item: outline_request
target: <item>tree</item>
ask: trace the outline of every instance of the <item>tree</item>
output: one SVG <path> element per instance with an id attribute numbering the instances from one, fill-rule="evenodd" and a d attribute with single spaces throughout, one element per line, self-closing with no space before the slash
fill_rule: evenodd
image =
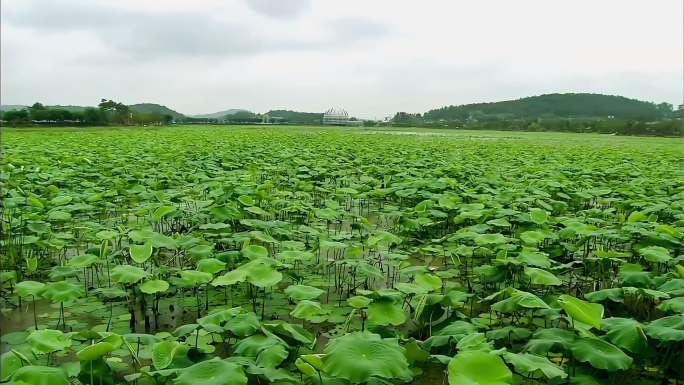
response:
<path id="1" fill-rule="evenodd" d="M 661 114 L 661 117 L 668 118 L 672 117 L 674 114 L 673 105 L 669 103 L 663 102 L 664 103 L 660 103 L 656 106 L 658 110 Z"/>
<path id="2" fill-rule="evenodd" d="M 105 114 L 103 110 L 91 107 L 89 107 L 84 110 L 82 114 L 83 114 L 82 119 L 85 124 L 92 125 L 102 125 L 106 123 L 106 118 Z"/>
<path id="3" fill-rule="evenodd" d="M 3 120 L 4 120 L 13 125 L 18 124 L 24 124 L 29 122 L 29 112 L 25 109 L 20 110 L 16 110 L 8 111 L 3 113 Z"/>
<path id="4" fill-rule="evenodd" d="M 36 102 L 30 108 L 29 106 L 29 111 L 30 119 L 39 121 L 44 120 L 50 120 L 49 111 L 42 103 Z"/>
<path id="5" fill-rule="evenodd" d="M 400 126 L 414 126 L 422 124 L 422 118 L 421 114 L 413 114 L 405 112 L 398 112 L 392 119 L 392 124 Z"/>
<path id="6" fill-rule="evenodd" d="M 97 106 L 104 112 L 107 119 L 117 123 L 130 124 L 131 122 L 131 112 L 128 106 L 122 103 L 111 100 L 105 99 L 101 99 L 101 101 Z"/>

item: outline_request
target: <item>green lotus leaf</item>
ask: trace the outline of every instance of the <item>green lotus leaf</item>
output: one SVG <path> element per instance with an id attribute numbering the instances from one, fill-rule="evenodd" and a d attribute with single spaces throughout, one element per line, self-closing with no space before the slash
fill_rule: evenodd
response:
<path id="1" fill-rule="evenodd" d="M 623 318 L 617 318 L 608 318 L 601 321 L 602 329 L 606 331 L 606 336 L 608 340 L 617 346 L 633 353 L 641 353 L 647 348 L 648 344 L 647 338 L 642 324 L 633 319 Z"/>
<path id="2" fill-rule="evenodd" d="M 504 244 L 509 240 L 505 236 L 499 233 L 495 233 L 493 234 L 483 234 L 477 235 L 474 239 L 475 243 L 480 246 L 494 246 Z"/>
<path id="3" fill-rule="evenodd" d="M 530 230 L 532 231 L 526 231 L 520 234 L 520 239 L 526 244 L 534 246 L 542 242 L 546 237 L 547 236 L 543 233 L 538 231 Z"/>
<path id="4" fill-rule="evenodd" d="M 356 295 L 358 296 L 354 296 L 347 299 L 347 303 L 351 306 L 358 309 L 366 307 L 370 304 L 372 300 L 369 298 L 364 296 L 360 296 Z"/>
<path id="5" fill-rule="evenodd" d="M 260 264 L 253 264 L 246 268 L 247 275 L 246 277 L 248 282 L 256 286 L 263 288 L 270 287 L 276 284 L 282 280 L 282 274 L 270 266 L 264 264 L 258 263 Z"/>
<path id="6" fill-rule="evenodd" d="M 383 278 L 385 274 L 377 267 L 365 262 L 363 262 L 358 264 L 357 269 L 357 273 L 362 277 L 368 277 Z"/>
<path id="7" fill-rule="evenodd" d="M 684 313 L 684 297 L 677 297 L 670 299 L 666 300 L 659 304 L 657 308 L 662 311 L 666 312 L 675 313 Z"/>
<path id="8" fill-rule="evenodd" d="M 50 201 L 52 205 L 56 206 L 60 206 L 65 205 L 69 203 L 73 200 L 72 196 L 65 195 L 61 195 L 55 197 Z"/>
<path id="9" fill-rule="evenodd" d="M 295 365 L 300 372 L 305 375 L 310 377 L 316 375 L 317 371 L 314 367 L 300 358 L 295 359 Z"/>
<path id="10" fill-rule="evenodd" d="M 208 325 L 212 325 L 220 327 L 233 318 L 242 312 L 242 307 L 234 307 L 234 308 L 215 310 L 208 315 L 204 317 L 197 319 L 197 321 L 200 325 L 206 329 Z"/>
<path id="11" fill-rule="evenodd" d="M 148 280 L 139 285 L 138 287 L 140 291 L 146 294 L 152 294 L 167 291 L 169 287 L 169 283 L 163 280 L 157 279 L 152 280 Z"/>
<path id="12" fill-rule="evenodd" d="M 256 202 L 254 201 L 253 197 L 246 195 L 242 195 L 238 197 L 238 201 L 244 205 L 247 206 L 254 206 Z"/>
<path id="13" fill-rule="evenodd" d="M 325 291 L 315 287 L 304 285 L 290 285 L 285 289 L 285 293 L 291 298 L 297 301 L 304 300 L 312 300 L 318 297 L 325 292 Z"/>
<path id="14" fill-rule="evenodd" d="M 486 222 L 486 223 L 490 225 L 499 227 L 503 227 L 508 228 L 506 227 L 511 227 L 511 223 L 507 220 L 504 218 L 495 218 L 497 219 L 490 220 Z"/>
<path id="15" fill-rule="evenodd" d="M 4 353 L 0 357 L 0 381 L 4 382 L 9 380 L 16 371 L 23 366 L 22 360 L 13 352 L 9 351 Z"/>
<path id="16" fill-rule="evenodd" d="M 50 232 L 51 224 L 46 222 L 32 222 L 27 224 L 26 227 L 31 231 L 37 234 L 46 234 Z"/>
<path id="17" fill-rule="evenodd" d="M 32 281 L 27 280 L 20 282 L 15 285 L 15 289 L 18 295 L 22 297 L 26 297 L 31 296 L 39 298 L 46 285 L 40 282 Z"/>
<path id="18" fill-rule="evenodd" d="M 281 320 L 273 320 L 271 321 L 267 321 L 262 324 L 263 328 L 275 334 L 288 342 L 294 341 L 294 342 L 309 346 L 313 343 L 315 339 L 312 333 L 299 325 L 291 324 Z"/>
<path id="19" fill-rule="evenodd" d="M 545 253 L 527 248 L 523 248 L 523 249 L 515 259 L 528 265 L 546 269 L 551 267 L 551 261 Z"/>
<path id="20" fill-rule="evenodd" d="M 684 314 L 680 314 L 661 318 L 653 321 L 646 325 L 645 330 L 649 337 L 662 341 L 680 341 L 684 340 Z"/>
<path id="21" fill-rule="evenodd" d="M 203 272 L 213 274 L 223 270 L 225 267 L 226 263 L 217 259 L 213 258 L 207 258 L 200 260 L 197 264 L 197 270 Z"/>
<path id="22" fill-rule="evenodd" d="M 416 363 L 422 363 L 427 361 L 430 356 L 429 352 L 423 349 L 420 345 L 415 339 L 411 339 L 409 342 L 404 345 L 404 353 L 410 366 Z"/>
<path id="23" fill-rule="evenodd" d="M 588 337 L 575 340 L 570 346 L 571 351 L 577 360 L 581 362 L 587 362 L 596 368 L 610 371 L 625 370 L 631 367 L 633 359 L 622 351 L 618 347 L 598 338 Z"/>
<path id="24" fill-rule="evenodd" d="M 238 314 L 226 322 L 224 327 L 235 335 L 242 337 L 248 336 L 254 334 L 258 330 L 260 326 L 259 321 L 255 313 L 251 312 Z"/>
<path id="25" fill-rule="evenodd" d="M 103 230 L 96 233 L 96 237 L 100 240 L 111 240 L 116 238 L 120 235 L 117 231 L 111 230 Z"/>
<path id="26" fill-rule="evenodd" d="M 532 339 L 525 345 L 525 350 L 538 355 L 544 355 L 549 352 L 560 353 L 565 351 L 575 339 L 575 334 L 569 330 L 554 328 L 549 328 L 547 329 L 541 329 L 535 332 Z"/>
<path id="27" fill-rule="evenodd" d="M 168 236 L 158 233 L 151 231 L 147 232 L 143 232 L 139 234 L 132 232 L 128 234 L 135 242 L 146 243 L 150 242 L 154 248 L 164 248 L 174 250 L 178 248 L 178 242 L 174 239 Z M 137 234 L 137 236 L 132 236 L 132 234 Z"/>
<path id="28" fill-rule="evenodd" d="M 459 353 L 448 363 L 448 379 L 450 385 L 507 385 L 512 384 L 513 378 L 512 373 L 499 356 L 481 351 L 468 351 Z"/>
<path id="29" fill-rule="evenodd" d="M 125 290 L 117 286 L 113 286 L 111 287 L 103 287 L 93 290 L 94 293 L 101 297 L 106 299 L 110 299 L 125 298 L 127 294 Z"/>
<path id="30" fill-rule="evenodd" d="M 186 336 L 191 333 L 195 332 L 199 327 L 201 325 L 197 324 L 192 323 L 194 324 L 185 324 L 180 326 L 174 330 L 173 335 L 177 336 L 178 337 L 182 337 Z"/>
<path id="31" fill-rule="evenodd" d="M 590 303 L 568 295 L 563 294 L 558 297 L 558 302 L 563 309 L 570 317 L 599 329 L 601 328 L 601 319 L 603 318 L 604 310 L 603 306 L 599 304 Z"/>
<path id="32" fill-rule="evenodd" d="M 252 260 L 259 258 L 264 258 L 268 257 L 268 251 L 265 247 L 258 245 L 249 245 L 242 250 L 242 253 L 245 258 Z"/>
<path id="33" fill-rule="evenodd" d="M 237 269 L 228 272 L 221 276 L 216 278 L 211 282 L 212 286 L 228 286 L 236 284 L 234 283 L 242 282 L 246 281 L 247 277 L 247 271 L 239 269 Z"/>
<path id="34" fill-rule="evenodd" d="M 347 380 L 354 384 L 365 383 L 373 377 L 392 379 L 399 378 L 408 379 L 412 377 L 406 357 L 395 339 L 384 339 L 379 335 L 364 331 L 366 332 L 353 332 L 329 341 L 325 348 L 325 355 L 323 359 L 323 371 L 330 376 Z"/>
<path id="35" fill-rule="evenodd" d="M 72 219 L 72 215 L 68 212 L 63 210 L 58 210 L 54 209 L 56 210 L 51 210 L 48 214 L 47 219 L 51 221 L 68 221 Z"/>
<path id="36" fill-rule="evenodd" d="M 71 277 L 75 277 L 79 274 L 79 270 L 68 266 L 55 266 L 50 269 L 49 277 L 53 280 L 57 281 L 64 280 Z M 4 282 L 8 281 L 8 279 L 3 279 Z"/>
<path id="37" fill-rule="evenodd" d="M 424 287 L 414 283 L 400 282 L 394 283 L 394 289 L 406 294 L 427 294 L 430 290 Z"/>
<path id="38" fill-rule="evenodd" d="M 74 300 L 81 297 L 83 294 L 83 290 L 81 286 L 65 281 L 60 281 L 56 282 L 47 283 L 41 294 L 45 298 L 53 302 L 66 302 Z"/>
<path id="39" fill-rule="evenodd" d="M 608 299 L 614 302 L 620 302 L 620 303 L 624 301 L 624 293 L 622 288 L 610 288 L 608 289 L 604 289 L 585 294 L 586 299 L 591 302 L 602 302 Z"/>
<path id="40" fill-rule="evenodd" d="M 506 340 L 515 341 L 526 340 L 533 334 L 530 330 L 526 328 L 510 326 L 505 327 L 496 329 L 488 331 L 486 333 L 487 338 L 498 340 Z"/>
<path id="41" fill-rule="evenodd" d="M 129 248 L 129 252 L 132 259 L 137 263 L 141 264 L 147 261 L 151 256 L 153 251 L 153 247 L 151 242 L 147 242 L 141 245 L 131 244 Z"/>
<path id="42" fill-rule="evenodd" d="M 277 254 L 277 258 L 284 261 L 288 262 L 303 261 L 308 261 L 314 258 L 314 255 L 310 252 L 306 251 L 294 250 L 286 250 Z"/>
<path id="43" fill-rule="evenodd" d="M 520 308 L 537 309 L 548 309 L 549 307 L 541 298 L 531 293 L 515 289 L 511 289 L 511 294 L 509 298 L 496 303 L 492 305 L 492 309 L 504 312 L 511 312 Z"/>
<path id="44" fill-rule="evenodd" d="M 459 352 L 468 351 L 483 351 L 490 352 L 493 348 L 493 342 L 487 340 L 486 335 L 483 333 L 474 332 L 465 336 L 459 340 L 456 346 Z"/>
<path id="45" fill-rule="evenodd" d="M 672 296 L 684 296 L 684 279 L 676 278 L 678 279 L 670 279 L 666 282 L 661 285 L 656 289 L 659 291 L 664 292 Z"/>
<path id="46" fill-rule="evenodd" d="M 281 364 L 288 356 L 289 354 L 285 346 L 281 344 L 276 344 L 268 347 L 260 351 L 258 355 L 256 360 L 256 364 L 261 367 L 268 368 L 274 368 Z"/>
<path id="47" fill-rule="evenodd" d="M 376 247 L 381 244 L 383 244 L 386 246 L 397 245 L 402 243 L 402 239 L 399 237 L 389 232 L 385 231 L 379 231 L 373 235 L 368 238 L 367 243 L 369 247 Z"/>
<path id="48" fill-rule="evenodd" d="M 230 228 L 230 225 L 226 223 L 218 222 L 220 223 L 208 223 L 200 225 L 199 228 L 203 230 L 221 230 Z"/>
<path id="49" fill-rule="evenodd" d="M 435 347 L 445 346 L 453 341 L 457 342 L 466 336 L 476 332 L 477 330 L 476 326 L 468 322 L 460 320 L 457 320 L 435 333 L 424 342 L 423 346 L 429 350 Z"/>
<path id="50" fill-rule="evenodd" d="M 89 254 L 84 254 L 86 255 L 81 255 L 70 258 L 67 265 L 70 267 L 77 269 L 82 269 L 91 265 L 95 263 L 99 262 L 99 258 L 95 255 Z"/>
<path id="51" fill-rule="evenodd" d="M 571 377 L 569 384 L 572 385 L 606 385 L 606 383 L 593 375 L 587 373 L 583 373 L 579 371 Z"/>
<path id="52" fill-rule="evenodd" d="M 128 265 L 119 265 L 111 269 L 111 276 L 113 281 L 117 283 L 128 284 L 134 284 L 141 280 L 150 275 L 145 270 L 139 267 Z"/>
<path id="53" fill-rule="evenodd" d="M 562 368 L 548 360 L 547 358 L 528 353 L 524 353 L 516 354 L 517 353 L 504 352 L 503 357 L 505 361 L 513 365 L 517 373 L 527 375 L 531 375 L 535 378 L 547 377 L 547 379 L 560 378 L 566 378 L 567 374 Z"/>
<path id="54" fill-rule="evenodd" d="M 271 335 L 256 334 L 240 340 L 234 345 L 235 353 L 247 357 L 257 357 L 260 352 L 270 346 L 283 343 L 280 339 Z"/>
<path id="55" fill-rule="evenodd" d="M 553 286 L 557 286 L 562 284 L 561 280 L 553 274 L 547 271 L 542 269 L 529 267 L 525 267 L 524 272 L 525 276 L 529 279 L 531 283 L 536 285 Z"/>
<path id="56" fill-rule="evenodd" d="M 261 208 L 256 206 L 250 206 L 245 208 L 245 211 L 249 212 L 258 216 L 267 216 L 268 214 L 268 212 Z"/>
<path id="57" fill-rule="evenodd" d="M 371 325 L 400 325 L 404 323 L 406 319 L 406 315 L 401 305 L 391 300 L 378 299 L 374 301 L 369 305 L 367 310 L 368 322 Z"/>
<path id="58" fill-rule="evenodd" d="M 20 368 L 16 370 L 11 378 L 11 383 L 14 384 L 39 385 L 70 385 L 65 371 L 60 368 L 48 367 L 44 366 L 28 365 Z"/>
<path id="59" fill-rule="evenodd" d="M 424 273 L 420 273 L 415 275 L 415 281 L 417 285 L 429 291 L 433 291 L 441 289 L 442 285 L 442 280 L 438 276 L 431 274 Z"/>
<path id="60" fill-rule="evenodd" d="M 206 259 L 211 257 L 213 253 L 213 249 L 214 249 L 213 245 L 200 244 L 194 246 L 188 250 L 188 255 L 193 258 L 201 260 L 202 259 Z"/>
<path id="61" fill-rule="evenodd" d="M 182 345 L 176 341 L 170 340 L 155 342 L 152 348 L 152 360 L 154 367 L 158 370 L 164 369 L 170 365 L 179 349 L 180 349 Z"/>
<path id="62" fill-rule="evenodd" d="M 155 222 L 158 222 L 163 218 L 173 213 L 177 210 L 176 207 L 172 206 L 160 206 L 153 212 L 152 217 Z"/>
<path id="63" fill-rule="evenodd" d="M 216 358 L 209 360 L 200 362 L 181 370 L 179 375 L 174 381 L 175 385 L 247 385 L 247 379 L 240 365 Z"/>
<path id="64" fill-rule="evenodd" d="M 321 314 L 322 311 L 321 304 L 318 302 L 307 300 L 303 300 L 298 302 L 294 309 L 289 313 L 294 317 L 301 319 L 310 320 L 311 318 Z"/>
<path id="65" fill-rule="evenodd" d="M 659 263 L 665 263 L 671 260 L 672 258 L 670 255 L 669 250 L 663 247 L 657 246 L 648 246 L 650 247 L 645 247 L 638 250 L 638 254 L 642 256 L 646 260 L 650 262 Z"/>
<path id="66" fill-rule="evenodd" d="M 535 208 L 534 208 L 530 210 L 529 214 L 531 221 L 539 225 L 542 225 L 548 222 L 548 215 L 547 211 L 541 209 Z"/>
<path id="67" fill-rule="evenodd" d="M 107 342 L 99 342 L 88 346 L 76 353 L 80 361 L 90 361 L 95 360 L 100 358 L 106 354 L 112 351 L 117 348 L 115 346 Z"/>
<path id="68" fill-rule="evenodd" d="M 50 353 L 66 349 L 72 345 L 72 341 L 60 330 L 46 329 L 36 330 L 30 333 L 26 340 L 26 341 L 32 348 L 35 352 L 42 353 Z"/>
<path id="69" fill-rule="evenodd" d="M 193 270 L 184 270 L 180 272 L 181 279 L 188 283 L 192 286 L 199 286 L 199 285 L 211 282 L 213 277 L 212 274 L 204 272 Z"/>

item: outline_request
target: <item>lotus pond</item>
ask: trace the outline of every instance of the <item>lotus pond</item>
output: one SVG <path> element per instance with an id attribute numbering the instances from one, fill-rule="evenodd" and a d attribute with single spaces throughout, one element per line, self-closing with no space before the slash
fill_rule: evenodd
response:
<path id="1" fill-rule="evenodd" d="M 681 384 L 684 376 L 684 338 L 683 155 L 681 139 L 625 138 L 599 135 L 411 130 L 189 126 L 160 128 L 4 129 L 2 140 L 1 339 L 1 381 L 16 384 L 120 384 L 233 385 L 256 384 L 401 384 L 502 385 L 510 384 L 639 385 Z"/>

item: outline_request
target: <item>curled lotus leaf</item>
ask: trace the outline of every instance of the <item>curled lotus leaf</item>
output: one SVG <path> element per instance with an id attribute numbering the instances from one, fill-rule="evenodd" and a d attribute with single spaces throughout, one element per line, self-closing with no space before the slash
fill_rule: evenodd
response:
<path id="1" fill-rule="evenodd" d="M 584 337 L 576 340 L 570 345 L 570 349 L 577 360 L 581 362 L 587 362 L 595 368 L 611 371 L 630 369 L 633 359 L 617 347 L 601 339 L 593 337 Z"/>

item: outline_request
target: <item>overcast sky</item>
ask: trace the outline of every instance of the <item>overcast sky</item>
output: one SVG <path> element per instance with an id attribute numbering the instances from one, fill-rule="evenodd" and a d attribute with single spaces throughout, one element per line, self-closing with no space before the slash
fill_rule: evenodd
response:
<path id="1" fill-rule="evenodd" d="M 37 100 L 47 104 L 95 105 L 103 96 L 127 103 L 156 102 L 186 114 L 213 112 L 231 108 L 243 108 L 258 112 L 279 108 L 321 112 L 330 107 L 343 107 L 355 116 L 378 119 L 398 111 L 421 112 L 444 105 L 509 99 L 552 92 L 591 92 L 615 94 L 652 101 L 682 104 L 683 81 L 682 0 L 533 0 L 404 1 L 400 0 L 208 0 L 204 1 L 136 0 L 1 0 L 1 103 L 6 104 L 30 104 Z"/>

